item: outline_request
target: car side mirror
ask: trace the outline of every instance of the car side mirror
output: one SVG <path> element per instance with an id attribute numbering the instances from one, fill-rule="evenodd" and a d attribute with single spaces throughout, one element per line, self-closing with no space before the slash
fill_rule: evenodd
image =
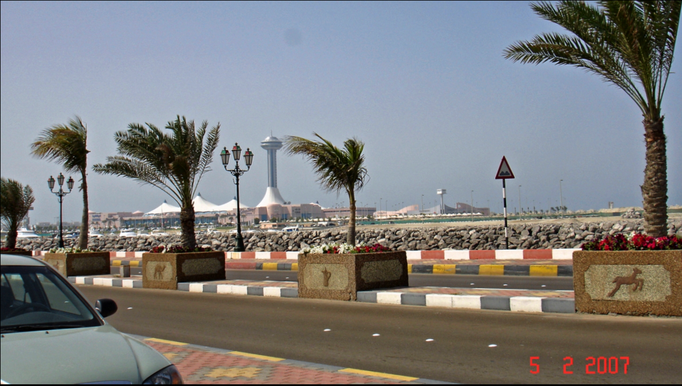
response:
<path id="1" fill-rule="evenodd" d="M 112 315 L 117 312 L 118 308 L 114 300 L 105 298 L 103 299 L 98 299 L 96 302 L 95 308 L 100 314 L 104 318 Z"/>

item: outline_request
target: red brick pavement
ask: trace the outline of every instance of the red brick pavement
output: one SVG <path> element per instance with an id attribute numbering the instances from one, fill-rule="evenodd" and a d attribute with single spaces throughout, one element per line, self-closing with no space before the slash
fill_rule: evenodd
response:
<path id="1" fill-rule="evenodd" d="M 419 378 L 358 370 L 283 359 L 187 344 L 134 336 L 163 354 L 177 367 L 182 376 L 185 383 L 200 384 L 339 384 L 364 383 L 384 384 L 411 383 L 420 383 Z"/>

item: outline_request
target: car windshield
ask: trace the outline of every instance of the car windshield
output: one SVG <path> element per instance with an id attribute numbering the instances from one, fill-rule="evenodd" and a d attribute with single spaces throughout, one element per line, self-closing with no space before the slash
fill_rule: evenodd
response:
<path id="1" fill-rule="evenodd" d="M 91 309 L 63 278 L 46 267 L 36 266 L 2 266 L 0 281 L 1 301 L 0 324 L 2 333 L 97 326 L 102 324 Z"/>

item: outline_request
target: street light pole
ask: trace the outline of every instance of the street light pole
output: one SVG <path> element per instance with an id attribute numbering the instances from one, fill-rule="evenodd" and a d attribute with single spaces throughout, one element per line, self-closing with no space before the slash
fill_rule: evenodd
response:
<path id="1" fill-rule="evenodd" d="M 63 208 L 62 210 L 63 197 L 71 192 L 74 185 L 74 181 L 72 177 L 69 177 L 67 184 L 69 191 L 65 192 L 63 189 L 64 180 L 65 178 L 61 172 L 57 179 L 59 187 L 59 191 L 55 192 L 53 190 L 55 183 L 55 179 L 51 175 L 47 182 L 51 192 L 58 196 L 58 201 L 60 206 L 59 225 L 59 235 L 58 248 L 64 248 L 63 233 Z"/>
<path id="2" fill-rule="evenodd" d="M 471 217 L 473 220 L 474 211 L 473 198 L 473 194 L 474 190 L 471 190 Z"/>
<path id="3" fill-rule="evenodd" d="M 560 179 L 560 211 L 563 211 L 563 200 L 562 187 L 562 183 L 563 179 Z"/>
<path id="4" fill-rule="evenodd" d="M 235 178 L 237 206 L 237 244 L 235 250 L 237 252 L 243 252 L 245 249 L 243 239 L 241 232 L 240 194 L 239 193 L 239 177 L 249 171 L 253 158 L 253 154 L 248 147 L 244 155 L 247 168 L 246 170 L 239 168 L 239 162 L 241 154 L 241 149 L 236 142 L 232 151 L 235 162 L 235 169 L 228 169 L 227 167 L 230 157 L 229 150 L 228 152 L 225 146 L 221 154 L 221 160 L 225 170 L 231 173 Z"/>
<path id="5" fill-rule="evenodd" d="M 522 211 L 521 200 L 520 192 L 520 189 L 521 185 L 518 185 L 519 197 L 519 213 L 520 211 L 519 215 Z"/>

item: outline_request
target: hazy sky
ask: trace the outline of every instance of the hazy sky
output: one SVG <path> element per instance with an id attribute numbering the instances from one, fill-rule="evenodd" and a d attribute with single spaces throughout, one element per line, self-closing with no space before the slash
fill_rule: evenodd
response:
<path id="1" fill-rule="evenodd" d="M 89 165 L 106 162 L 106 157 L 116 155 L 114 133 L 133 123 L 153 123 L 161 128 L 179 114 L 197 122 L 221 123 L 219 149 L 236 143 L 255 152 L 252 170 L 241 178 L 241 199 L 245 205 L 257 205 L 267 186 L 266 152 L 259 145 L 271 133 L 278 138 L 294 135 L 312 138 L 314 131 L 338 145 L 353 136 L 365 142 L 366 164 L 371 179 L 357 196 L 358 205 L 395 209 L 416 203 L 429 208 L 440 202 L 435 190 L 446 188 L 445 203 L 470 202 L 497 212 L 502 211 L 502 182 L 493 178 L 504 154 L 517 179 L 507 181 L 508 209 L 513 211 L 521 197 L 522 206 L 546 209 L 559 205 L 561 184 L 564 204 L 571 210 L 605 208 L 610 200 L 617 206 L 640 206 L 645 152 L 641 111 L 622 91 L 581 70 L 547 64 L 538 66 L 515 63 L 503 58 L 503 49 L 519 40 L 528 40 L 538 33 L 561 30 L 536 16 L 526 2 L 319 2 L 203 2 L 1 2 L 1 173 L 33 188 L 36 199 L 30 220 L 55 222 L 59 212 L 57 198 L 49 192 L 46 180 L 62 171 L 60 165 L 30 156 L 30 145 L 44 129 L 79 115 L 88 126 Z M 88 171 L 90 209 L 99 212 L 151 210 L 170 197 L 154 187 L 119 177 L 101 175 Z M 668 151 L 668 205 L 682 205 L 682 89 L 680 45 L 663 102 Z M 307 161 L 278 152 L 278 185 L 284 199 L 298 204 L 318 201 L 323 207 L 348 206 L 347 195 L 323 192 Z M 212 170 L 200 181 L 199 192 L 207 200 L 220 205 L 235 197 L 235 187 L 216 150 Z M 64 221 L 80 221 L 83 198 L 76 189 L 64 201 Z"/>

